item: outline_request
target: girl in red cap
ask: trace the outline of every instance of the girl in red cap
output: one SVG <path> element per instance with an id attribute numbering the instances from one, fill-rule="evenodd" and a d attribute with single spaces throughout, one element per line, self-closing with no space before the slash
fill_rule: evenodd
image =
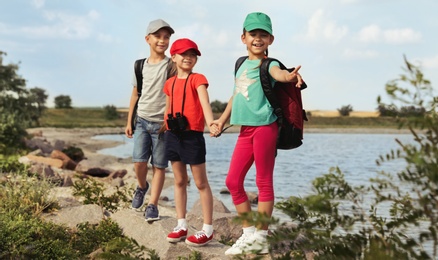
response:
<path id="1" fill-rule="evenodd" d="M 192 72 L 198 58 L 201 54 L 196 44 L 189 39 L 183 38 L 175 41 L 172 45 L 170 51 L 171 56 L 177 68 L 177 75 L 167 80 L 164 87 L 164 91 L 166 95 L 166 115 L 167 129 L 165 133 L 166 147 L 166 154 L 171 163 L 174 174 L 174 196 L 178 224 L 166 239 L 170 242 L 177 242 L 184 239 L 187 244 L 195 246 L 203 246 L 210 242 L 213 237 L 212 215 L 213 209 L 213 198 L 206 171 L 206 149 L 204 135 L 205 123 L 208 125 L 212 134 L 217 133 L 218 129 L 216 125 L 212 125 L 213 115 L 210 104 L 207 89 L 209 85 L 205 76 L 201 74 Z M 189 165 L 196 185 L 200 195 L 204 222 L 202 230 L 191 236 L 187 237 L 188 226 L 186 221 L 187 189 L 188 180 L 187 165 Z"/>
<path id="2" fill-rule="evenodd" d="M 268 55 L 268 47 L 274 42 L 270 17 L 263 13 L 258 12 L 248 14 L 244 22 L 241 39 L 247 50 L 248 58 L 242 64 L 236 74 L 235 81 L 234 94 L 229 101 L 225 110 L 219 119 L 213 122 L 221 129 L 231 115 L 230 124 L 241 125 L 240 133 L 231 159 L 230 166 L 226 180 L 226 184 L 231 194 L 233 202 L 239 215 L 251 213 L 251 206 L 244 188 L 244 180 L 250 168 L 254 162 L 256 169 L 256 183 L 259 192 L 258 203 L 258 212 L 271 217 L 273 211 L 274 203 L 273 173 L 276 153 L 276 142 L 278 131 L 277 118 L 263 91 L 260 76 L 260 66 L 262 59 Z M 233 255 L 252 253 L 267 254 L 269 250 L 267 240 L 268 226 L 257 226 L 243 221 L 243 234 L 224 254 Z M 281 70 L 278 62 L 270 62 L 269 73 L 274 80 L 282 82 L 297 82 L 296 86 L 300 87 L 302 83 L 301 77 L 298 73 L 300 66 L 290 73 L 285 70 Z"/>

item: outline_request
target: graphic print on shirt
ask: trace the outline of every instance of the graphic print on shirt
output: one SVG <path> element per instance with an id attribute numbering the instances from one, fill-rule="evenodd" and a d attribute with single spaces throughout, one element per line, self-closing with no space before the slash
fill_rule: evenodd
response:
<path id="1" fill-rule="evenodd" d="M 255 79 L 251 79 L 247 77 L 247 69 L 245 69 L 241 75 L 237 78 L 235 80 L 235 86 L 236 86 L 234 95 L 235 94 L 240 93 L 248 100 L 249 100 L 248 91 L 248 87 L 252 84 L 256 82 L 256 80 Z"/>

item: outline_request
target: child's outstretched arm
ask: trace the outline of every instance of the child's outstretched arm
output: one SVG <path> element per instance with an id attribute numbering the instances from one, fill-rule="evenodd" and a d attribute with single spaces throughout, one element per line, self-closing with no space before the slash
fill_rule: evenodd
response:
<path id="1" fill-rule="evenodd" d="M 207 87 L 204 85 L 200 85 L 197 89 L 198 94 L 203 111 L 204 116 L 205 120 L 206 123 L 209 128 L 210 132 L 210 136 L 212 136 L 216 135 L 220 132 L 217 126 L 213 124 L 212 123 L 214 118 L 209 100 L 209 96 L 207 91 Z"/>
<path id="2" fill-rule="evenodd" d="M 282 82 L 296 82 L 296 88 L 300 88 L 303 83 L 303 80 L 301 76 L 298 71 L 300 70 L 301 66 L 302 65 L 298 65 L 292 72 L 285 70 L 280 69 L 280 67 L 276 66 L 272 67 L 269 72 L 272 77 L 273 78 L 277 81 Z"/>

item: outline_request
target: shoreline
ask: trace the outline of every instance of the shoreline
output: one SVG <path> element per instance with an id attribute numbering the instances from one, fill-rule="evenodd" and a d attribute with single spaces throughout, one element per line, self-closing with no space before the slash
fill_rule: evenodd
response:
<path id="1" fill-rule="evenodd" d="M 45 138 L 50 142 L 54 142 L 58 140 L 64 141 L 66 145 L 73 146 L 83 149 L 84 153 L 86 152 L 96 154 L 103 156 L 113 157 L 114 156 L 100 154 L 96 151 L 107 148 L 115 147 L 123 143 L 122 141 L 116 141 L 93 139 L 94 136 L 110 134 L 124 134 L 124 127 L 82 128 L 68 128 L 46 127 L 40 127 L 38 128 L 31 128 L 27 129 L 27 132 L 32 135 L 39 135 Z M 304 129 L 304 134 L 309 133 L 340 134 L 356 134 L 360 133 L 365 134 L 409 134 L 411 133 L 409 129 L 377 128 L 311 128 L 309 127 Z M 240 129 L 240 126 L 232 126 L 222 134 L 233 133 L 238 133 Z"/>

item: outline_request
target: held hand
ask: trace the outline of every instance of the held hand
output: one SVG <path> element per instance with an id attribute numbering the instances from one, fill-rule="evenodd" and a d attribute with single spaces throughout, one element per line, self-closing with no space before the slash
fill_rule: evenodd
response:
<path id="1" fill-rule="evenodd" d="M 212 122 L 211 124 L 210 122 L 209 128 L 210 132 L 210 136 L 213 137 L 219 134 L 220 132 L 218 125 Z"/>
<path id="2" fill-rule="evenodd" d="M 214 120 L 210 123 L 210 135 L 210 136 L 215 137 L 222 131 L 223 125 L 218 119 Z M 214 126 L 214 128 L 212 129 L 212 126 Z M 212 130 L 214 130 L 212 133 L 211 129 Z"/>

